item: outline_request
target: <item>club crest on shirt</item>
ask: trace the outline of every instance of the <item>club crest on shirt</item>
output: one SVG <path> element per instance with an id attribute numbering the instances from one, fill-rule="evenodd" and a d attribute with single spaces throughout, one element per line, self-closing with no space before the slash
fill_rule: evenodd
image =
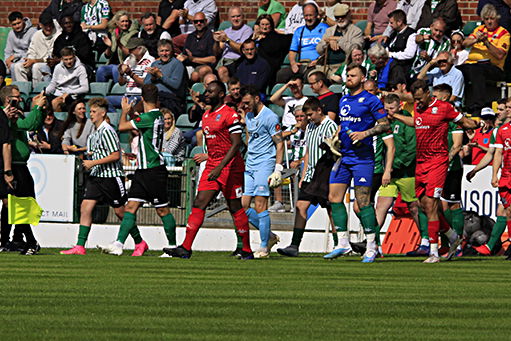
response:
<path id="1" fill-rule="evenodd" d="M 215 121 L 219 121 L 221 117 L 221 114 L 218 114 L 216 117 Z"/>
<path id="2" fill-rule="evenodd" d="M 363 103 L 365 99 L 366 98 L 362 97 L 358 99 L 359 104 L 360 103 Z"/>
<path id="3" fill-rule="evenodd" d="M 433 107 L 432 110 L 432 114 L 436 114 L 438 111 L 438 107 Z"/>
<path id="4" fill-rule="evenodd" d="M 345 116 L 349 114 L 351 110 L 351 109 L 350 105 L 347 104 L 343 106 L 340 111 L 340 115 Z"/>
<path id="5" fill-rule="evenodd" d="M 280 131 L 281 129 L 281 128 L 280 124 L 276 124 L 275 129 L 276 131 Z"/>

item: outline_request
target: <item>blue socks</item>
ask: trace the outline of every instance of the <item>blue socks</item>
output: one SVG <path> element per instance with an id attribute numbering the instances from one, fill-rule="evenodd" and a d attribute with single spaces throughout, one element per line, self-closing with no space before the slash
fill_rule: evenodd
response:
<path id="1" fill-rule="evenodd" d="M 250 223 L 257 229 L 259 229 L 259 218 L 257 213 L 254 208 L 249 208 L 245 211 Z"/>
<path id="2" fill-rule="evenodd" d="M 259 227 L 261 242 L 261 247 L 267 247 L 270 236 L 271 231 L 270 230 L 270 226 L 271 224 L 269 212 L 266 210 L 264 211 L 257 214 L 257 215 L 259 219 Z"/>

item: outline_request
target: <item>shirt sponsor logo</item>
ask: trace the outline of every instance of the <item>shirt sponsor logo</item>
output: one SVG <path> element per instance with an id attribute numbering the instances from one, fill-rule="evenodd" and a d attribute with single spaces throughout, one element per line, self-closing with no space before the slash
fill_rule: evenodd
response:
<path id="1" fill-rule="evenodd" d="M 360 103 L 363 103 L 365 99 L 366 98 L 362 97 L 358 99 L 359 104 Z"/>
<path id="2" fill-rule="evenodd" d="M 207 126 L 203 128 L 204 135 L 207 139 L 211 139 L 216 138 L 216 135 L 214 134 L 210 134 L 209 129 L 210 129 L 209 126 Z"/>
<path id="3" fill-rule="evenodd" d="M 433 107 L 432 110 L 432 114 L 436 114 L 438 111 L 438 107 Z"/>

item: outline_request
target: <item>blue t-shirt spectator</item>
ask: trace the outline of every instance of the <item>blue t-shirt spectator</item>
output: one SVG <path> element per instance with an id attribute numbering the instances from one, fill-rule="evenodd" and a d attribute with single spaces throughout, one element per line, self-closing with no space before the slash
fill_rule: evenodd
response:
<path id="1" fill-rule="evenodd" d="M 320 57 L 316 49 L 316 45 L 320 42 L 326 30 L 329 26 L 322 22 L 313 27 L 301 26 L 294 32 L 290 48 L 290 51 L 295 51 L 298 55 L 298 60 L 303 60 L 307 59 L 313 61 Z"/>

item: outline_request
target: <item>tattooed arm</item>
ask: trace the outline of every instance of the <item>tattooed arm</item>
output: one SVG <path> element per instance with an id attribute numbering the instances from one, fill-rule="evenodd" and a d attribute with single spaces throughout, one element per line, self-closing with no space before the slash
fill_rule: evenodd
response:
<path id="1" fill-rule="evenodd" d="M 352 132 L 349 136 L 352 141 L 360 141 L 364 139 L 365 138 L 381 134 L 386 131 L 390 130 L 390 124 L 386 116 L 377 120 L 378 124 L 371 128 L 367 130 L 359 132 Z"/>
<path id="2" fill-rule="evenodd" d="M 276 146 L 276 163 L 278 164 L 282 164 L 283 160 L 284 146 L 284 142 L 283 140 L 282 133 L 280 132 L 272 136 L 272 139 Z"/>

